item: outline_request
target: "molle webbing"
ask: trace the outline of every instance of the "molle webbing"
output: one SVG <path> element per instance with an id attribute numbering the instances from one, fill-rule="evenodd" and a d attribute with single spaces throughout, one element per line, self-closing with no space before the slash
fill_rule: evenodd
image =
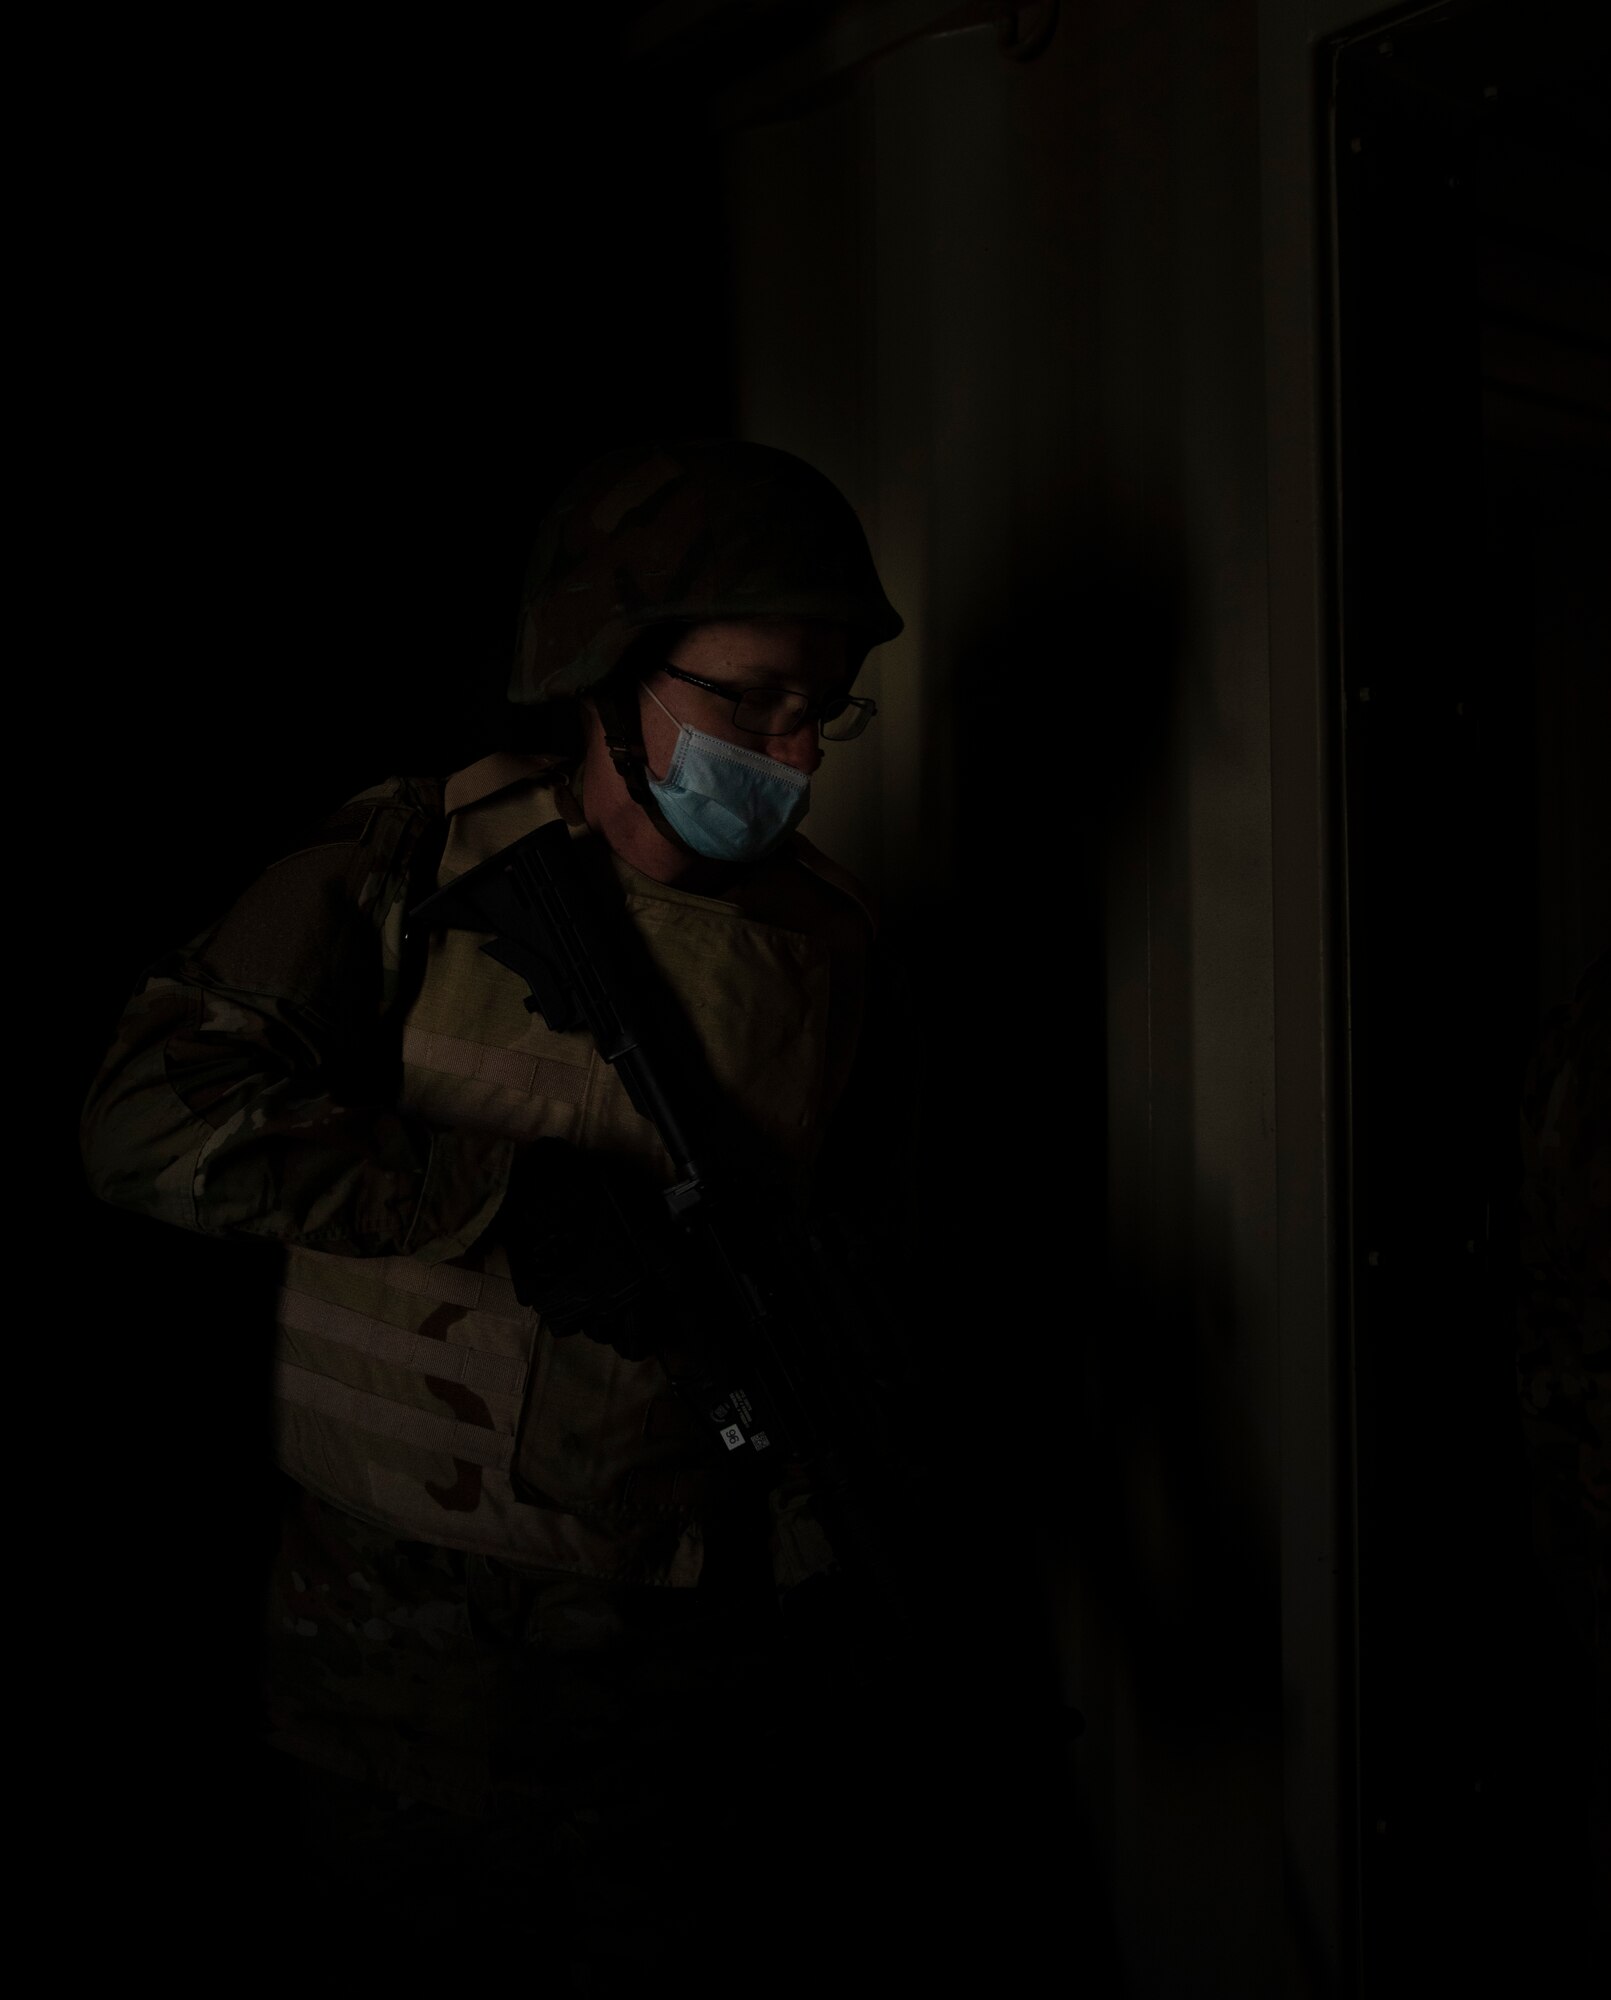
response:
<path id="1" fill-rule="evenodd" d="M 275 1389 L 280 1398 L 365 1433 L 474 1465 L 507 1470 L 514 1453 L 514 1435 L 434 1414 L 348 1385 L 324 1375 L 281 1360 L 275 1368 Z"/>
<path id="2" fill-rule="evenodd" d="M 482 1352 L 463 1341 L 467 1319 L 448 1324 L 444 1338 L 427 1336 L 288 1286 L 281 1290 L 278 1316 L 281 1324 L 424 1377 L 456 1382 L 485 1396 L 517 1396 L 525 1379 L 525 1366 L 510 1356 Z"/>
<path id="3" fill-rule="evenodd" d="M 504 1319 L 519 1320 L 525 1313 L 509 1280 L 457 1264 L 426 1264 L 412 1257 L 381 1260 L 386 1282 L 391 1288 Z"/>

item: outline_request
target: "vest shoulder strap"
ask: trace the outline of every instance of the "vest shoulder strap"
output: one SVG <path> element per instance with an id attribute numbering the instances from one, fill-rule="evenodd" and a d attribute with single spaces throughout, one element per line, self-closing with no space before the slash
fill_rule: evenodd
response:
<path id="1" fill-rule="evenodd" d="M 443 809 L 449 817 L 519 783 L 541 782 L 563 767 L 564 759 L 556 754 L 497 751 L 454 773 L 446 781 L 443 792 Z"/>
<path id="2" fill-rule="evenodd" d="M 880 926 L 879 907 L 874 893 L 853 873 L 832 860 L 803 836 L 795 834 L 791 850 L 792 856 L 814 877 L 852 902 L 864 917 L 873 936 L 877 936 Z"/>

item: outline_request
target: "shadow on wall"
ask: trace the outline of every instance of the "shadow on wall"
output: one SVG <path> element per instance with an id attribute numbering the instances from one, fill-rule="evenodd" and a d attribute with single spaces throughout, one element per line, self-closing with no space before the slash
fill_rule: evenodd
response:
<path id="1" fill-rule="evenodd" d="M 1241 1737 L 1279 1707 L 1278 1520 L 1259 1480 L 1257 1413 L 1238 1395 L 1239 1287 L 1225 1202 L 1194 1166 L 1187 765 L 1213 746 L 1217 720 L 1190 674 L 1191 603 L 1184 559 L 1167 534 L 1110 527 L 1086 535 L 1074 566 L 1062 548 L 1037 550 L 962 622 L 952 679 L 960 833 L 954 903 L 919 947 L 918 985 L 930 996 L 928 1040 L 968 1052 L 924 1098 L 921 1196 L 956 1437 L 974 1434 L 981 1400 L 1003 1412 L 980 1446 L 979 1490 L 997 1497 L 976 1529 L 983 1561 L 1023 1541 L 1020 1644 L 1041 1652 L 1098 1608 L 1153 1737 Z M 1076 1633 L 1064 1689 L 1089 1718 L 1108 1698 Z M 957 1245 L 970 1266 L 958 1312 Z"/>

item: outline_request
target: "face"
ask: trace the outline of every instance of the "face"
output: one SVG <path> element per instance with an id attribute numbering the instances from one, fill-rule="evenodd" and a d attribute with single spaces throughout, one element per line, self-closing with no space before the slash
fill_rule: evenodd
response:
<path id="1" fill-rule="evenodd" d="M 842 627 L 804 620 L 732 620 L 704 624 L 678 635 L 665 654 L 671 666 L 735 691 L 750 688 L 786 688 L 817 698 L 848 690 L 859 662 Z M 784 736 L 759 734 L 736 726 L 733 698 L 715 694 L 658 671 L 648 671 L 644 681 L 670 714 L 645 696 L 640 699 L 644 741 L 650 772 L 664 774 L 676 742 L 678 723 L 685 722 L 712 735 L 763 753 L 810 775 L 823 761 L 815 719 Z"/>

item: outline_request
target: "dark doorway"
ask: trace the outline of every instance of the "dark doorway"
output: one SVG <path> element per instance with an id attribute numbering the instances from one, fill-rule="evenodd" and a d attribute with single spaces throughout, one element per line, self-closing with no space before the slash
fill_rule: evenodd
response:
<path id="1" fill-rule="evenodd" d="M 1342 650 L 1354 1373 L 1358 1484 L 1361 1890 L 1366 1991 L 1406 1991 L 1433 1972 L 1547 1977 L 1582 1963 L 1604 1895 L 1604 1740 L 1597 1798 L 1592 1622 L 1534 1547 L 1535 1475 L 1524 1447 L 1516 1387 L 1521 1171 L 1517 1113 L 1544 1016 L 1570 1000 L 1606 943 L 1610 723 L 1605 552 L 1611 545 L 1611 403 L 1607 164 L 1589 50 L 1562 17 L 1483 5 L 1425 10 L 1353 40 L 1336 53 L 1334 77 Z"/>

